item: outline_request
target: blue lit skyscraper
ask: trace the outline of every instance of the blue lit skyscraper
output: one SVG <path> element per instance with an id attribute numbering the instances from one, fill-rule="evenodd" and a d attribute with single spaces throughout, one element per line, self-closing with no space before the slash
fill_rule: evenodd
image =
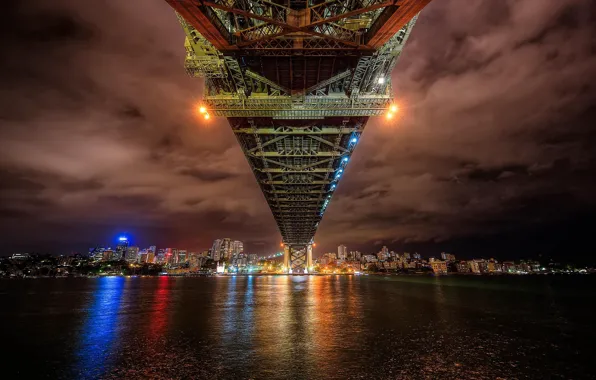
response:
<path id="1" fill-rule="evenodd" d="M 124 236 L 122 236 L 118 238 L 118 243 L 116 249 L 114 260 L 120 260 L 124 258 L 129 244 L 128 238 Z"/>

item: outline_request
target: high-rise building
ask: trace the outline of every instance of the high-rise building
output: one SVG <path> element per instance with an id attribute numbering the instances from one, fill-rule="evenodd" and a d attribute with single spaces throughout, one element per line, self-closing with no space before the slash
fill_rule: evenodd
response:
<path id="1" fill-rule="evenodd" d="M 126 248 L 126 251 L 124 259 L 128 262 L 131 263 L 137 262 L 139 251 L 139 247 L 133 246 Z"/>
<path id="2" fill-rule="evenodd" d="M 227 261 L 229 261 L 231 257 L 231 242 L 232 242 L 230 238 L 223 238 L 222 241 L 220 256 L 220 259 Z"/>
<path id="3" fill-rule="evenodd" d="M 164 248 L 158 250 L 155 261 L 157 262 L 155 263 L 161 264 L 165 263 L 166 251 Z"/>
<path id="4" fill-rule="evenodd" d="M 244 252 L 243 242 L 239 241 L 233 241 L 232 240 L 230 249 L 231 251 L 231 257 L 237 257 L 239 254 Z"/>
<path id="5" fill-rule="evenodd" d="M 347 247 L 344 245 L 339 245 L 338 248 L 338 253 L 337 258 L 340 260 L 346 260 L 347 256 Z"/>
<path id="6" fill-rule="evenodd" d="M 185 250 L 179 250 L 178 252 L 177 259 L 176 263 L 177 263 L 181 264 L 186 262 L 187 260 L 187 251 Z"/>
<path id="7" fill-rule="evenodd" d="M 358 251 L 350 251 L 349 257 L 350 255 L 350 260 L 359 261 L 361 260 L 361 256 L 362 256 L 360 252 Z"/>
<path id="8" fill-rule="evenodd" d="M 147 263 L 151 263 L 151 264 L 155 263 L 155 255 L 154 251 L 148 250 L 147 259 Z"/>
<path id="9" fill-rule="evenodd" d="M 212 247 L 211 251 L 212 259 L 217 262 L 221 259 L 222 259 L 221 255 L 222 241 L 221 239 L 216 239 L 213 244 Z"/>
<path id="10" fill-rule="evenodd" d="M 176 248 L 166 248 L 165 251 L 164 263 L 167 264 L 173 264 L 177 262 L 175 260 L 177 259 L 178 251 Z"/>
<path id="11" fill-rule="evenodd" d="M 124 236 L 120 236 L 118 240 L 118 245 L 117 243 L 116 251 L 114 255 L 113 260 L 121 260 L 125 258 L 125 256 L 129 243 L 128 238 Z"/>

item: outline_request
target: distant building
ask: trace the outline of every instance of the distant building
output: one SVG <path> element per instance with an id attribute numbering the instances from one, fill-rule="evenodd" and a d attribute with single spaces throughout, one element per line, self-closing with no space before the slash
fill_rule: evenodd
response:
<path id="1" fill-rule="evenodd" d="M 481 259 L 475 259 L 468 262 L 470 267 L 470 271 L 473 273 L 486 273 L 488 270 L 488 266 L 485 260 Z"/>
<path id="2" fill-rule="evenodd" d="M 13 255 L 12 253 L 11 259 L 16 260 L 26 260 L 30 258 L 30 254 L 28 253 L 14 253 Z"/>
<path id="3" fill-rule="evenodd" d="M 114 260 L 114 251 L 108 248 L 108 249 L 103 250 L 102 255 L 102 261 L 109 261 Z"/>
<path id="4" fill-rule="evenodd" d="M 445 274 L 448 272 L 447 265 L 446 261 L 440 260 L 432 260 L 431 265 L 432 269 L 435 274 Z"/>
<path id="5" fill-rule="evenodd" d="M 455 255 L 443 252 L 441 254 L 441 259 L 445 261 L 455 261 Z"/>
<path id="6" fill-rule="evenodd" d="M 133 246 L 129 247 L 127 247 L 124 258 L 127 262 L 132 263 L 137 262 L 139 251 L 139 247 Z"/>
<path id="7" fill-rule="evenodd" d="M 517 272 L 517 268 L 514 262 L 510 261 L 506 261 L 508 262 L 503 262 L 502 267 L 502 271 L 506 273 L 513 273 Z"/>
<path id="8" fill-rule="evenodd" d="M 349 256 L 350 261 L 360 261 L 362 256 L 360 252 L 358 251 L 350 251 Z"/>
<path id="9" fill-rule="evenodd" d="M 244 248 L 243 243 L 242 241 L 237 241 L 237 240 L 231 242 L 230 249 L 231 253 L 230 256 L 234 258 L 235 257 L 244 252 Z"/>
<path id="10" fill-rule="evenodd" d="M 212 259 L 217 262 L 224 258 L 221 256 L 222 246 L 222 240 L 220 239 L 216 239 L 213 244 L 212 247 L 211 251 Z"/>
<path id="11" fill-rule="evenodd" d="M 159 249 L 157 252 L 157 254 L 155 260 L 156 263 L 161 264 L 165 263 L 166 251 L 165 249 Z"/>
<path id="12" fill-rule="evenodd" d="M 176 263 L 179 264 L 185 263 L 187 260 L 187 251 L 185 250 L 179 250 L 178 252 L 177 259 Z"/>
<path id="13" fill-rule="evenodd" d="M 347 258 L 347 247 L 344 245 L 339 245 L 338 247 L 338 251 L 337 258 L 340 260 L 346 260 Z"/>
<path id="14" fill-rule="evenodd" d="M 469 273 L 471 270 L 469 263 L 465 261 L 460 261 L 455 264 L 456 270 L 459 273 Z"/>
<path id="15" fill-rule="evenodd" d="M 129 242 L 127 237 L 123 236 L 118 238 L 118 243 L 116 249 L 116 251 L 113 256 L 112 260 L 120 260 L 125 259 L 126 252 L 129 245 Z"/>

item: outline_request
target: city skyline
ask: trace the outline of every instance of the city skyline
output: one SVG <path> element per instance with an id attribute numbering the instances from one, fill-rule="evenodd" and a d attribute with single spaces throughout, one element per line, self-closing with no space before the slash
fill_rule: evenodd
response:
<path id="1" fill-rule="evenodd" d="M 424 253 L 450 251 L 472 256 L 481 251 L 487 257 L 503 251 L 515 258 L 546 253 L 563 259 L 571 253 L 585 261 L 593 261 L 590 227 L 596 212 L 595 155 L 594 115 L 596 58 L 590 49 L 594 25 L 582 15 L 591 14 L 592 2 L 524 2 L 519 6 L 487 1 L 475 3 L 433 1 L 423 12 L 394 71 L 393 85 L 401 112 L 392 120 L 371 120 L 358 145 L 315 236 L 318 252 L 334 250 L 339 242 L 362 249 L 392 244 L 397 249 Z M 1 228 L 0 252 L 83 250 L 88 244 L 125 229 L 142 241 L 153 241 L 157 245 L 204 246 L 214 237 L 232 233 L 251 250 L 275 251 L 281 238 L 254 177 L 226 122 L 214 117 L 207 124 L 196 117 L 199 82 L 189 80 L 182 67 L 184 34 L 166 2 L 115 4 L 109 7 L 64 1 L 48 4 L 10 5 L 3 17 L 5 57 L 0 75 L 9 95 L 2 95 L 5 108 L 0 137 L 3 144 Z M 39 48 L 47 62 L 38 65 Z"/>

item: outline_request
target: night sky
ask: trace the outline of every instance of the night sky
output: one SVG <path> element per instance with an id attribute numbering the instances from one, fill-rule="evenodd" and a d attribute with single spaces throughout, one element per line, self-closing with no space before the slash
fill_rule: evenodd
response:
<path id="1" fill-rule="evenodd" d="M 373 253 L 382 245 L 428 255 L 447 250 L 463 258 L 495 256 L 499 258 L 541 257 L 594 262 L 596 197 L 596 3 L 592 0 L 436 0 L 423 11 L 393 75 L 393 87 L 402 112 L 391 123 L 381 118 L 370 121 L 316 235 L 315 257 L 340 245 Z M 280 235 L 267 204 L 225 118 L 202 122 L 193 112 L 202 95 L 202 80 L 188 78 L 183 69 L 183 32 L 166 1 L 8 1 L 0 15 L 2 55 L 0 62 L 0 203 L 1 255 L 18 251 L 61 252 L 84 251 L 97 244 L 112 244 L 122 231 L 130 235 L 134 244 L 166 246 L 200 250 L 209 248 L 214 238 L 229 237 L 245 241 L 248 252 L 265 253 L 279 250 Z"/>

